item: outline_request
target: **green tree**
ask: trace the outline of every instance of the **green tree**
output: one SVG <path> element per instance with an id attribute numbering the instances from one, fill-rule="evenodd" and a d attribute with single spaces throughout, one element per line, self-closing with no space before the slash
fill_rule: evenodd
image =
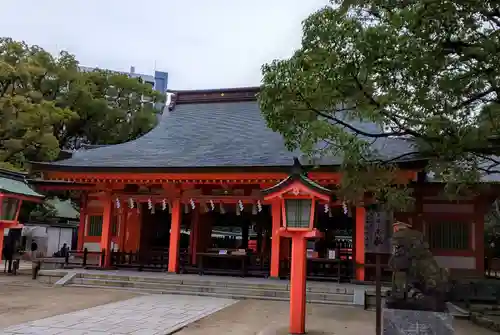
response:
<path id="1" fill-rule="evenodd" d="M 83 144 L 114 144 L 131 140 L 150 130 L 156 123 L 156 111 L 154 104 L 164 102 L 164 95 L 154 91 L 150 85 L 120 73 L 100 70 L 88 71 L 80 70 L 78 62 L 74 56 L 64 51 L 55 56 L 37 46 L 32 46 L 6 38 L 0 38 L 0 167 L 15 169 L 23 169 L 27 161 L 49 161 L 57 158 L 60 149 L 77 149 Z"/>
<path id="2" fill-rule="evenodd" d="M 367 189 L 384 202 L 397 202 L 406 191 L 400 187 L 394 187 L 394 160 L 382 157 L 371 144 L 375 141 L 389 141 L 395 138 L 404 138 L 415 144 L 415 150 L 397 158 L 404 159 L 417 154 L 430 160 L 430 167 L 437 177 L 449 183 L 468 184 L 478 180 L 480 174 L 498 172 L 500 161 L 494 156 L 499 154 L 500 124 L 500 12 L 497 0 L 403 0 L 337 0 L 309 16 L 303 23 L 302 46 L 289 59 L 277 60 L 263 66 L 263 83 L 259 99 L 262 112 L 271 128 L 281 133 L 291 149 L 299 148 L 313 157 L 320 155 L 333 155 L 343 157 L 342 168 L 345 172 L 342 191 L 349 199 L 359 199 L 361 190 Z M 374 127 L 361 127 L 368 122 Z"/>

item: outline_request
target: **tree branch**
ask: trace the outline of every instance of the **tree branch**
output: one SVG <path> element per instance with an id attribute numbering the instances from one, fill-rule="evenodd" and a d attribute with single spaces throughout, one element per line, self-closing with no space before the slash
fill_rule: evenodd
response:
<path id="1" fill-rule="evenodd" d="M 373 138 L 386 138 L 392 136 L 398 136 L 405 135 L 399 132 L 381 133 L 370 133 L 357 128 L 333 116 L 319 110 L 313 107 L 307 99 L 299 92 L 297 92 L 297 96 L 301 99 L 303 103 L 305 103 L 308 109 L 316 114 L 329 120 L 350 130 L 355 133 L 366 137 Z"/>
<path id="2" fill-rule="evenodd" d="M 466 106 L 476 101 L 481 99 L 494 92 L 495 92 L 495 88 L 491 88 L 487 90 L 480 93 L 475 94 L 468 99 L 455 106 L 451 109 L 456 110 L 457 110 Z"/>
<path id="3" fill-rule="evenodd" d="M 415 155 L 421 155 L 421 152 L 417 151 L 411 151 L 391 158 L 389 159 L 376 159 L 368 162 L 376 163 L 387 164 L 389 164 L 395 162 L 403 158 Z"/>

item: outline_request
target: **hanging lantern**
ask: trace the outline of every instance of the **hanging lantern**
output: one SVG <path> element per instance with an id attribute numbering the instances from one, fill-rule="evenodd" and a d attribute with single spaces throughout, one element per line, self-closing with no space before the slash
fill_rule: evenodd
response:
<path id="1" fill-rule="evenodd" d="M 219 209 L 221 214 L 225 214 L 226 213 L 223 203 L 221 202 L 219 206 Z"/>
<path id="2" fill-rule="evenodd" d="M 132 209 L 134 208 L 134 200 L 131 198 L 129 198 L 129 208 Z"/>
<path id="3" fill-rule="evenodd" d="M 257 215 L 258 211 L 257 213 L 257 208 L 256 204 L 253 204 L 252 209 L 252 215 Z"/>
<path id="4" fill-rule="evenodd" d="M 115 206 L 118 210 L 121 206 L 121 204 L 119 198 L 116 198 L 115 201 Z"/>
<path id="5" fill-rule="evenodd" d="M 213 201 L 214 200 L 210 200 L 210 206 L 212 211 L 216 210 L 215 209 L 215 205 Z"/>
<path id="6" fill-rule="evenodd" d="M 153 204 L 151 198 L 149 198 L 147 203 L 148 205 L 148 209 L 150 209 L 150 211 L 153 207 Z"/>
<path id="7" fill-rule="evenodd" d="M 262 210 L 262 205 L 259 199 L 257 202 L 257 208 L 258 212 L 261 212 Z"/>
<path id="8" fill-rule="evenodd" d="M 162 202 L 162 210 L 164 211 L 166 210 L 168 205 L 166 199 L 163 199 Z"/>
<path id="9" fill-rule="evenodd" d="M 191 209 L 194 210 L 196 207 L 195 203 L 193 199 L 190 199 L 189 203 L 190 202 Z"/>
<path id="10" fill-rule="evenodd" d="M 238 206 L 240 211 L 243 211 L 244 210 L 244 206 L 242 201 L 240 200 L 238 200 Z"/>

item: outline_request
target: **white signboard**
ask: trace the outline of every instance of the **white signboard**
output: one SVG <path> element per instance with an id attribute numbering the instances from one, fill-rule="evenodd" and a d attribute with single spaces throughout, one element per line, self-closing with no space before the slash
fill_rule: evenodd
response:
<path id="1" fill-rule="evenodd" d="M 392 213 L 375 209 L 367 209 L 365 223 L 365 253 L 391 253 L 391 241 L 390 241 L 392 229 Z"/>

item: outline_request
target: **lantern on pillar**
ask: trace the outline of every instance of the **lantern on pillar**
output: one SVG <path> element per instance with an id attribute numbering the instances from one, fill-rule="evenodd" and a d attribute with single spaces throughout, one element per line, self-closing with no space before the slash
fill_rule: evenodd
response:
<path id="1" fill-rule="evenodd" d="M 302 197 L 294 198 L 302 193 L 295 194 L 296 190 L 293 190 L 293 196 L 289 198 L 284 196 L 283 201 L 283 205 L 282 209 L 283 211 L 284 225 L 285 229 L 290 231 L 301 230 L 313 231 L 315 209 L 314 202 L 314 198 Z"/>
<path id="2" fill-rule="evenodd" d="M 281 205 L 283 224 L 279 231 L 279 235 L 292 239 L 292 252 L 291 267 L 290 290 L 290 334 L 305 334 L 306 280 L 306 257 L 307 239 L 319 238 L 324 235 L 314 227 L 315 208 L 319 201 L 330 203 L 333 192 L 330 190 L 319 185 L 310 180 L 301 165 L 298 159 L 294 157 L 294 164 L 292 168 L 292 173 L 285 179 L 273 187 L 263 190 L 264 200 L 269 201 L 279 201 Z"/>
<path id="3" fill-rule="evenodd" d="M 5 229 L 19 229 L 24 227 L 19 221 L 19 216 L 22 204 L 22 203 L 26 201 L 39 203 L 43 202 L 44 196 L 35 192 L 23 181 L 11 178 L 12 176 L 6 173 L 5 176 L 0 176 L 0 259 L 1 259 L 3 247 L 3 238 Z M 11 249 L 14 245 L 12 243 L 10 247 Z"/>
<path id="4" fill-rule="evenodd" d="M 20 194 L 10 193 L 3 193 L 0 188 L 0 227 L 4 226 L 6 228 L 20 228 L 18 219 L 22 203 L 25 201 L 41 203 L 43 200 L 43 195 L 33 196 L 28 196 Z M 33 191 L 32 192 L 34 194 L 38 194 Z M 0 237 L 4 236 L 2 234 Z"/>

